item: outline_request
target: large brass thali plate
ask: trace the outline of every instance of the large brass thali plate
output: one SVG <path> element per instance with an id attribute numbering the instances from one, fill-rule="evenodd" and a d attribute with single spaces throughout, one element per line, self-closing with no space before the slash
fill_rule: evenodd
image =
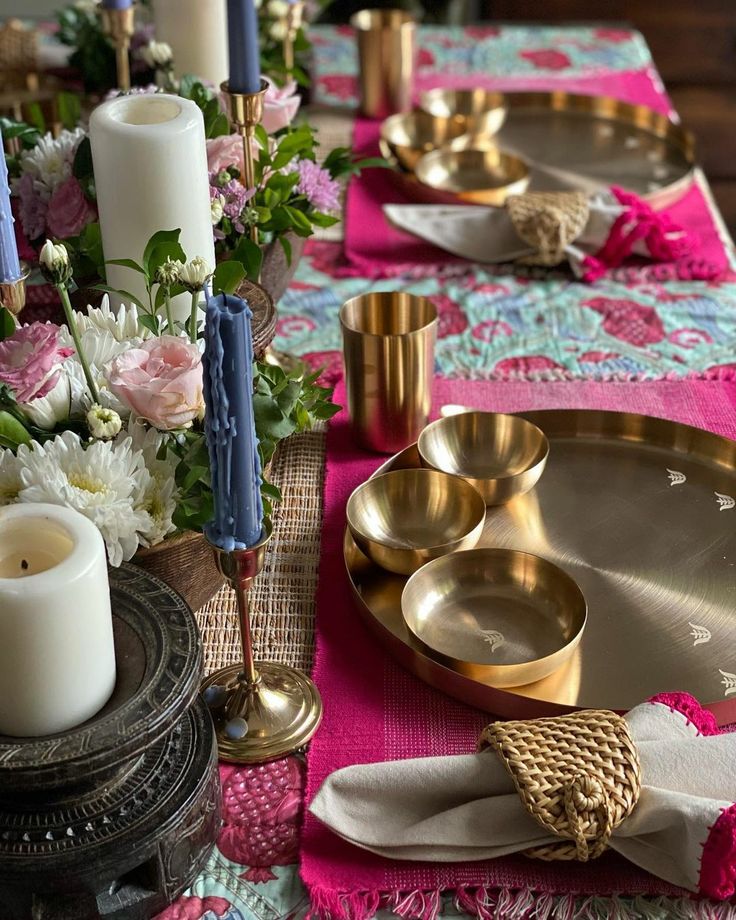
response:
<path id="1" fill-rule="evenodd" d="M 680 690 L 690 692 L 713 711 L 721 725 L 736 718 L 736 442 L 685 425 L 637 415 L 584 410 L 547 410 L 522 414 L 545 432 L 551 443 L 546 472 L 533 490 L 503 506 L 489 508 L 480 546 L 498 546 L 538 554 L 558 565 L 578 582 L 589 604 L 588 626 L 569 665 L 542 681 L 519 688 L 501 690 L 456 673 L 435 660 L 411 636 L 402 619 L 400 599 L 406 578 L 383 571 L 362 555 L 346 532 L 344 549 L 346 565 L 360 611 L 379 638 L 403 665 L 435 687 L 468 703 L 504 717 L 534 717 L 585 708 L 628 709 L 657 692 Z M 420 465 L 415 445 L 386 462 L 381 471 Z"/>

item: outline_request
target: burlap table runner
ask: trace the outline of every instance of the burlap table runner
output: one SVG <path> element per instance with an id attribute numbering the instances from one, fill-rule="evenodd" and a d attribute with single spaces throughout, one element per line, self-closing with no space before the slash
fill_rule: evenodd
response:
<path id="1" fill-rule="evenodd" d="M 257 658 L 285 663 L 309 670 L 311 666 L 314 644 L 314 603 L 317 584 L 323 505 L 323 489 L 325 454 L 325 426 L 321 425 L 312 431 L 293 436 L 282 444 L 273 459 L 271 479 L 282 491 L 283 501 L 275 508 L 273 537 L 269 546 L 263 571 L 256 580 L 252 593 L 252 627 Z M 205 654 L 205 672 L 235 663 L 241 658 L 235 594 L 226 586 L 197 613 Z"/>

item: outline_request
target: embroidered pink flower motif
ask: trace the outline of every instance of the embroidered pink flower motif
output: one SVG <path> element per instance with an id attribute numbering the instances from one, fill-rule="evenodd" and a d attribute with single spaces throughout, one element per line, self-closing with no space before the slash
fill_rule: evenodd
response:
<path id="1" fill-rule="evenodd" d="M 56 189 L 49 200 L 47 215 L 47 225 L 51 234 L 60 239 L 66 239 L 79 235 L 85 226 L 96 219 L 97 215 L 96 210 L 86 198 L 79 181 L 72 175 Z"/>
<path id="2" fill-rule="evenodd" d="M 267 77 L 268 88 L 264 97 L 264 104 L 262 124 L 268 134 L 272 134 L 290 125 L 299 109 L 301 99 L 297 92 L 297 85 L 295 81 L 288 81 L 283 87 L 279 87 Z"/>
<path id="3" fill-rule="evenodd" d="M 190 426 L 193 420 L 204 412 L 203 375 L 200 353 L 196 346 L 176 336 L 166 335 L 145 341 L 139 348 L 131 348 L 114 358 L 106 368 L 106 375 L 110 388 L 121 401 L 139 416 L 160 430 L 169 430 Z"/>
<path id="4" fill-rule="evenodd" d="M 482 26 L 469 26 L 465 28 L 464 32 L 467 37 L 478 40 L 481 40 L 494 37 L 498 37 L 501 33 L 501 28 L 496 26 Z"/>
<path id="5" fill-rule="evenodd" d="M 155 917 L 154 920 L 199 920 L 209 912 L 218 918 L 224 918 L 230 910 L 231 904 L 223 898 L 213 896 L 209 896 L 202 899 L 196 896 L 181 896 L 180 898 Z"/>
<path id="6" fill-rule="evenodd" d="M 341 24 L 335 27 L 336 33 L 342 36 L 353 38 L 354 32 L 353 27 L 347 24 Z"/>
<path id="7" fill-rule="evenodd" d="M 468 328 L 468 318 L 457 303 L 446 295 L 434 295 L 429 298 L 436 308 L 438 313 L 438 338 L 443 339 L 449 336 L 462 334 Z"/>
<path id="8" fill-rule="evenodd" d="M 593 363 L 600 363 L 612 360 L 620 359 L 620 355 L 616 353 L 612 352 L 598 351 L 597 350 L 584 352 L 579 358 L 580 362 Z"/>
<path id="9" fill-rule="evenodd" d="M 571 66 L 571 59 L 564 53 L 554 49 L 542 49 L 531 51 L 522 51 L 519 56 L 531 63 L 538 69 L 551 70 L 561 70 Z"/>
<path id="10" fill-rule="evenodd" d="M 59 347 L 59 328 L 52 324 L 35 322 L 29 325 L 19 327 L 11 336 L 0 343 L 0 383 L 6 384 L 13 392 L 18 403 L 25 404 L 47 395 L 53 390 L 59 379 L 61 363 L 72 354 L 74 349 Z"/>
<path id="11" fill-rule="evenodd" d="M 285 317 L 277 321 L 276 330 L 276 334 L 285 338 L 301 336 L 312 331 L 317 327 L 315 323 L 310 317 L 300 315 Z"/>
<path id="12" fill-rule="evenodd" d="M 493 282 L 484 282 L 477 285 L 472 278 L 468 285 L 476 293 L 486 294 L 494 296 L 501 295 L 507 295 L 510 293 L 508 287 L 502 284 Z"/>
<path id="13" fill-rule="evenodd" d="M 499 320 L 485 320 L 473 327 L 472 333 L 473 337 L 485 342 L 489 342 L 493 339 L 499 336 L 513 336 L 513 329 L 507 322 Z"/>
<path id="14" fill-rule="evenodd" d="M 632 40 L 633 34 L 630 30 L 607 28 L 600 28 L 595 30 L 594 35 L 596 39 L 612 43 L 620 43 Z"/>
<path id="15" fill-rule="evenodd" d="M 433 67 L 435 64 L 435 56 L 427 48 L 420 48 L 417 57 L 417 69 L 425 69 Z"/>
<path id="16" fill-rule="evenodd" d="M 665 334 L 662 322 L 655 309 L 629 300 L 600 297 L 584 302 L 584 305 L 603 315 L 603 329 L 609 334 L 619 339 L 641 347 L 661 341 Z"/>
<path id="17" fill-rule="evenodd" d="M 494 369 L 499 376 L 523 376 L 553 370 L 564 370 L 563 366 L 546 356 L 540 355 L 514 357 L 505 359 L 498 362 Z"/>
<path id="18" fill-rule="evenodd" d="M 694 328 L 681 328 L 670 333 L 668 337 L 668 341 L 683 348 L 690 349 L 702 344 L 711 344 L 713 341 L 712 336 L 705 330 Z"/>
<path id="19" fill-rule="evenodd" d="M 298 860 L 298 834 L 304 776 L 303 763 L 294 756 L 270 763 L 253 767 L 236 767 L 224 766 L 220 768 L 223 796 L 223 815 L 224 825 L 217 842 L 218 848 L 226 858 L 248 869 L 242 876 L 250 881 L 261 882 L 275 878 L 271 866 L 292 864 Z"/>
<path id="20" fill-rule="evenodd" d="M 328 94 L 336 97 L 341 100 L 346 101 L 352 98 L 356 97 L 358 89 L 357 77 L 340 74 L 322 75 L 318 81 L 323 91 Z"/>

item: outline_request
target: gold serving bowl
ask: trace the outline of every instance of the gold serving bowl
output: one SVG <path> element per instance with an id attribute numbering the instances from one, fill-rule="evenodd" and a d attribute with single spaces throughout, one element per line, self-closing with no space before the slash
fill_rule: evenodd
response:
<path id="1" fill-rule="evenodd" d="M 422 466 L 461 477 L 474 486 L 483 497 L 487 505 L 502 504 L 532 489 L 542 475 L 549 452 L 549 442 L 542 430 L 530 422 L 518 416 L 487 412 L 471 411 L 442 418 L 428 425 L 420 434 L 417 445 Z"/>
<path id="2" fill-rule="evenodd" d="M 361 485 L 351 495 L 347 505 L 347 522 L 354 540 L 363 553 L 384 569 L 408 576 L 431 560 L 455 551 L 474 547 L 480 538 L 485 520 L 485 503 L 477 490 L 461 479 L 440 472 L 428 470 L 398 470 L 372 478 Z"/>
<path id="3" fill-rule="evenodd" d="M 415 177 L 423 184 L 435 190 L 454 194 L 460 201 L 502 207 L 509 196 L 523 193 L 527 189 L 530 179 L 529 168 L 523 159 L 494 147 L 487 149 L 472 149 L 454 150 L 447 147 L 424 154 L 415 166 Z"/>
<path id="4" fill-rule="evenodd" d="M 401 604 L 403 617 L 409 630 L 440 662 L 469 677 L 495 687 L 514 687 L 540 680 L 550 675 L 570 659 L 581 638 L 587 618 L 586 601 L 577 583 L 557 566 L 541 557 L 515 550 L 481 548 L 452 554 L 428 563 L 408 580 L 402 594 Z"/>
<path id="5" fill-rule="evenodd" d="M 483 89 L 457 90 L 437 88 L 420 94 L 420 108 L 436 117 L 450 119 L 463 126 L 463 132 L 491 136 L 498 132 L 506 120 L 508 108 L 503 94 Z"/>
<path id="6" fill-rule="evenodd" d="M 423 155 L 462 135 L 466 130 L 463 123 L 448 117 L 436 117 L 424 111 L 417 109 L 410 112 L 395 114 L 386 119 L 381 125 L 380 144 L 383 155 L 390 160 L 394 160 L 404 171 L 412 173 Z"/>

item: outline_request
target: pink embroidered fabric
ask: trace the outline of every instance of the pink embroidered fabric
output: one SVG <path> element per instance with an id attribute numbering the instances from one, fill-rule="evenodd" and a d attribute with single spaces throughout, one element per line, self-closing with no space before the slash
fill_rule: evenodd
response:
<path id="1" fill-rule="evenodd" d="M 330 772 L 351 764 L 423 756 L 464 753 L 473 750 L 477 734 L 489 717 L 440 694 L 400 668 L 365 627 L 355 607 L 341 557 L 346 503 L 349 493 L 375 470 L 384 458 L 359 451 L 353 446 L 344 411 L 334 419 L 328 435 L 323 538 L 317 606 L 317 655 L 314 675 L 326 705 L 323 724 L 311 745 L 308 761 L 307 803 Z M 310 892 L 315 913 L 335 920 L 366 920 L 380 901 L 406 917 L 434 920 L 442 891 L 453 890 L 460 905 L 480 916 L 494 916 L 500 892 L 524 890 L 543 896 L 572 892 L 585 895 L 630 894 L 682 896 L 688 894 L 638 870 L 612 853 L 589 865 L 532 863 L 520 856 L 482 863 L 449 865 L 389 862 L 343 842 L 307 813 L 301 848 L 302 876 Z M 736 437 L 736 384 L 723 381 L 660 381 L 648 383 L 481 383 L 440 379 L 436 380 L 433 404 L 459 403 L 497 411 L 517 411 L 535 408 L 595 408 L 638 412 L 698 425 L 730 437 Z M 693 721 L 699 717 L 681 694 L 661 698 L 675 708 L 683 707 Z M 345 404 L 344 387 L 339 386 L 335 401 Z"/>

